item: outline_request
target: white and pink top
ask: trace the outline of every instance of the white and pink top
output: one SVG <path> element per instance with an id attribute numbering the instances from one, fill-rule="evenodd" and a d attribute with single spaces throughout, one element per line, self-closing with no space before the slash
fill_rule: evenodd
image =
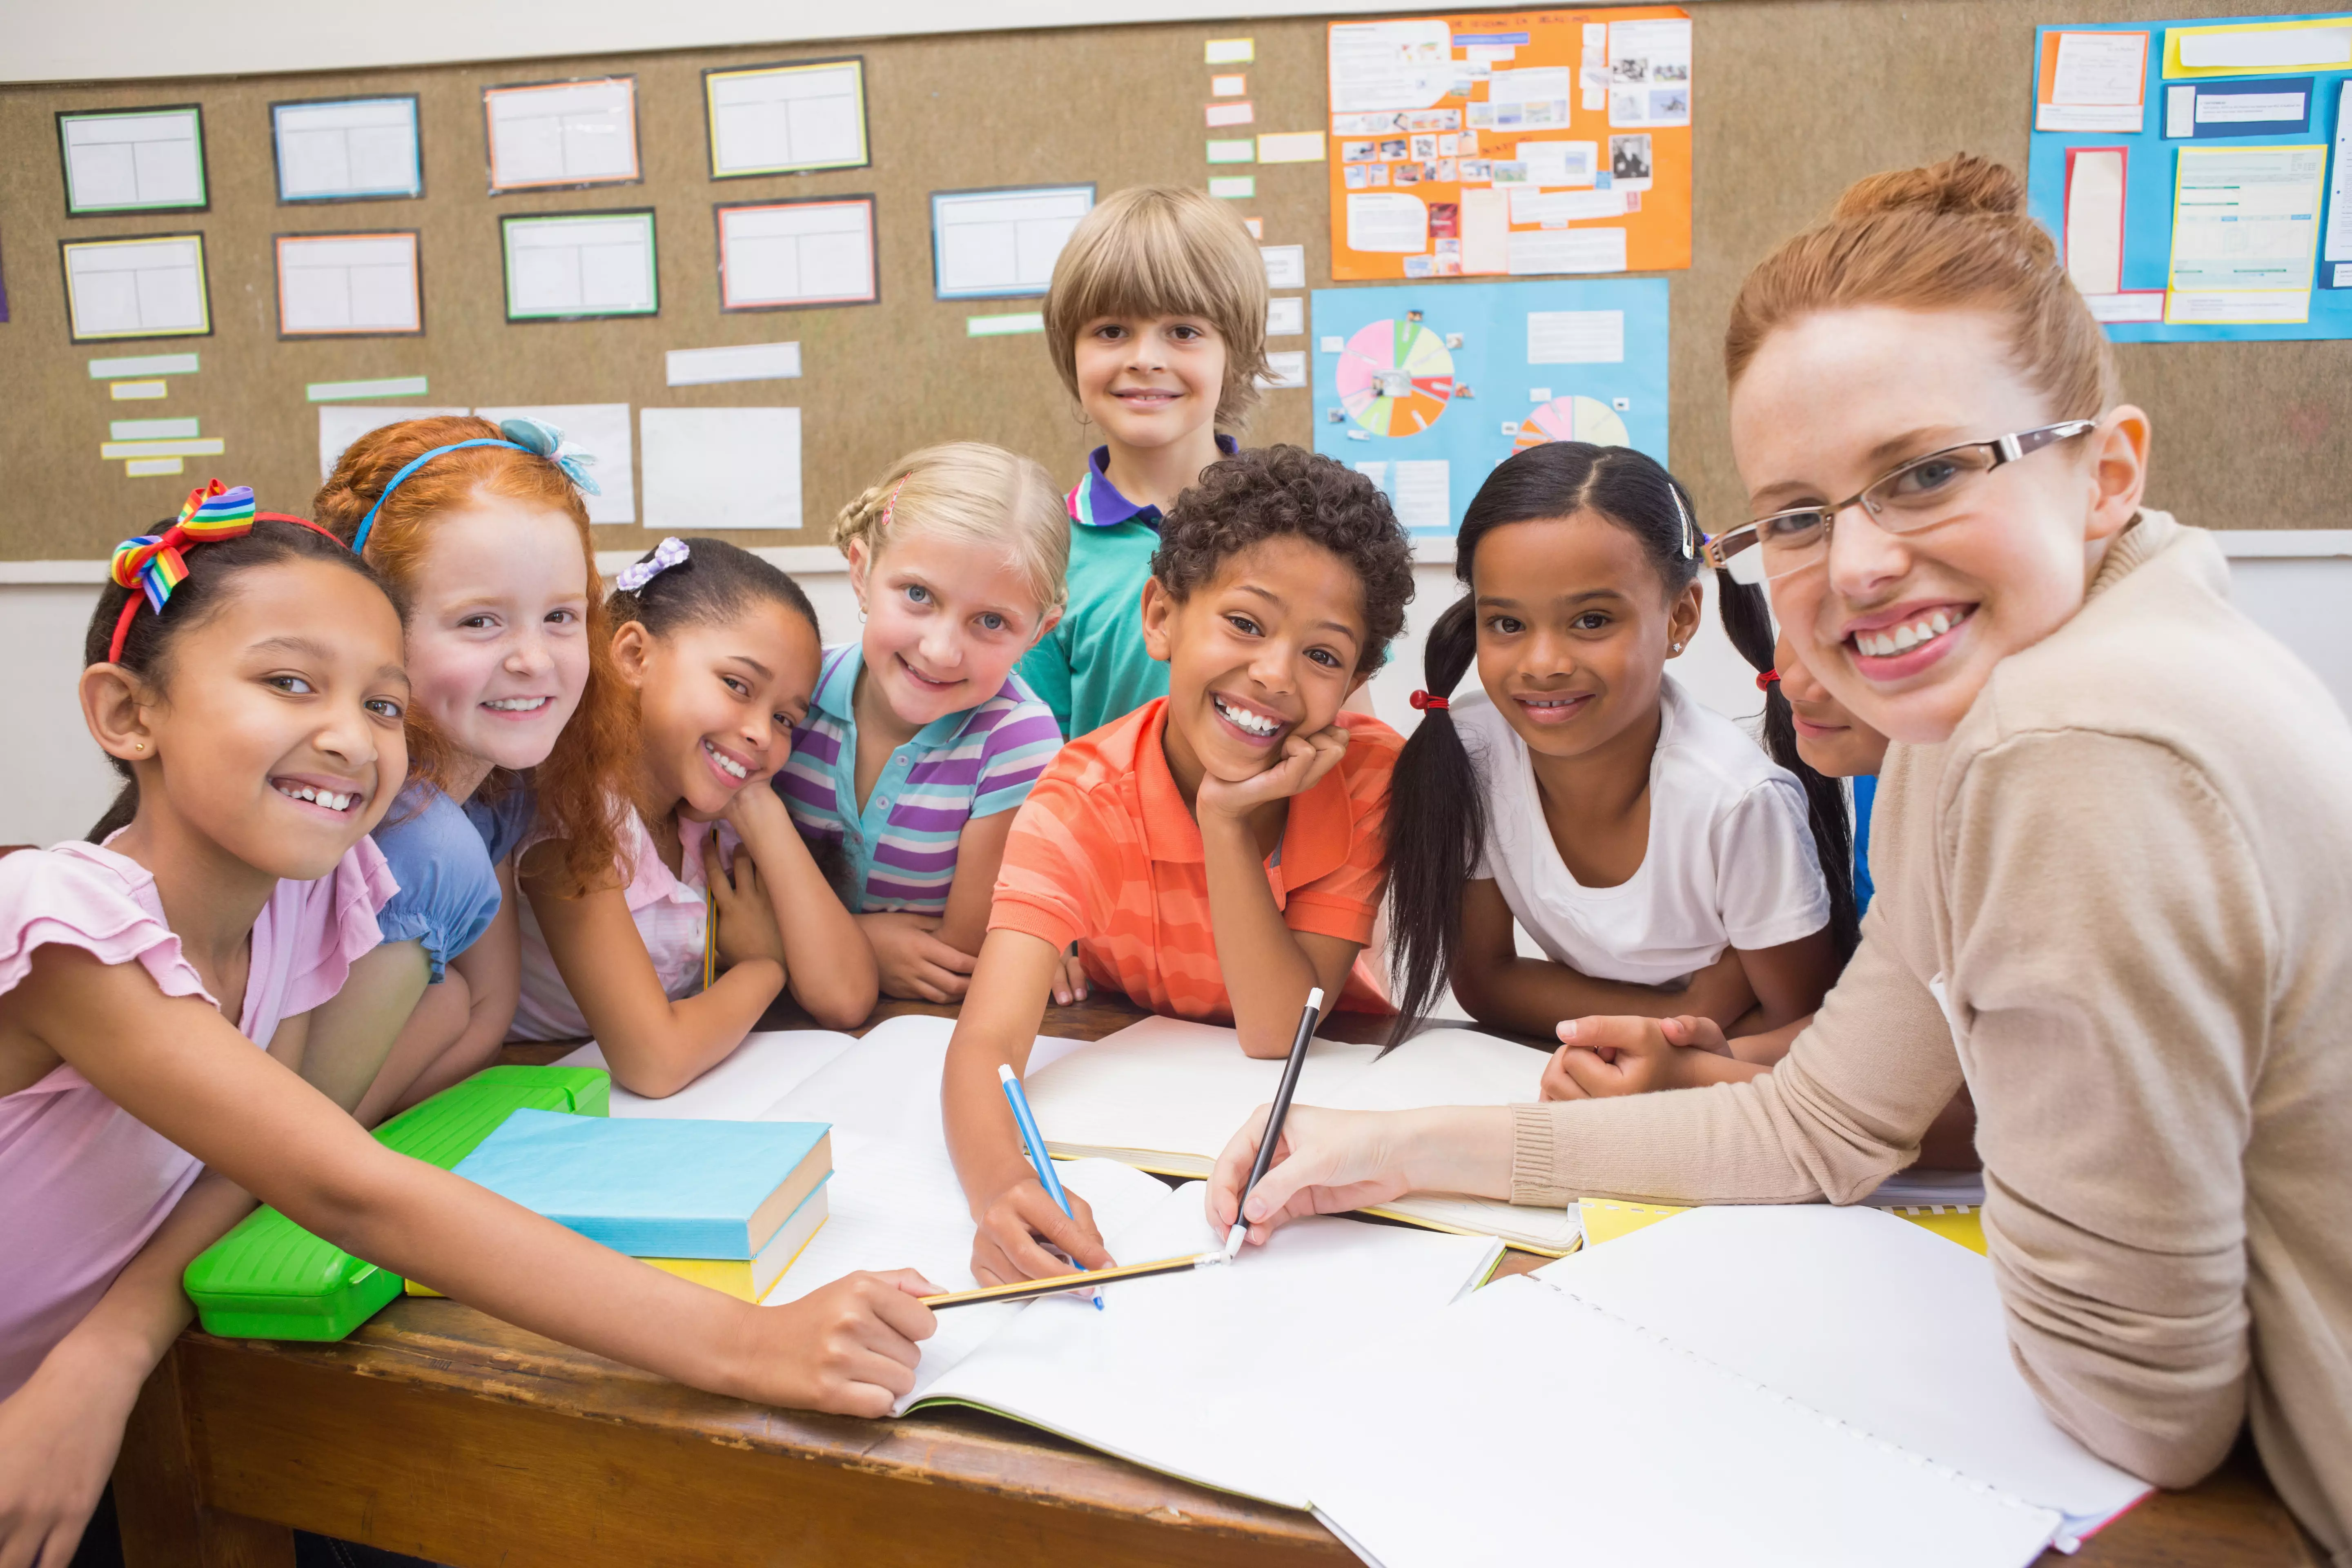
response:
<path id="1" fill-rule="evenodd" d="M 62 1065 L 0 1103 L 0 1399 L 14 1392 L 97 1300 L 199 1174 L 200 1162 L 114 1104 L 69 1065 Z M 134 861 L 102 847 L 70 843 L 0 857 L 0 994 L 16 987 L 28 972 L 37 948 L 56 943 L 83 949 L 109 964 L 141 963 L 167 996 L 197 995 L 216 1005 L 167 925 L 152 877 Z M 382 855 L 363 837 L 326 877 L 309 882 L 281 881 L 254 925 L 239 1032 L 265 1047 L 282 1021 L 312 1009 L 339 991 L 353 961 L 379 944 L 376 913 L 397 889 Z"/>
<path id="2" fill-rule="evenodd" d="M 656 851 L 648 830 L 635 809 L 623 808 L 618 819 L 618 868 L 627 875 L 625 900 L 667 998 L 680 1001 L 702 989 L 708 909 L 700 847 L 715 826 L 723 863 L 730 867 L 740 839 L 730 823 L 709 824 L 679 818 L 682 875 L 673 875 Z M 521 952 L 520 997 L 509 1037 L 525 1040 L 584 1039 L 592 1032 L 562 977 L 528 899 L 520 905 Z"/>

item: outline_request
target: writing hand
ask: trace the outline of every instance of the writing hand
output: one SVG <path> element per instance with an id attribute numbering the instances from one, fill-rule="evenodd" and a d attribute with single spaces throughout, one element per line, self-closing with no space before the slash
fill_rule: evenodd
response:
<path id="1" fill-rule="evenodd" d="M 1112 1261 L 1084 1197 L 1066 1189 L 1074 1212 L 1066 1216 L 1033 1174 L 1003 1189 L 981 1210 L 974 1239 L 971 1267 L 976 1279 L 984 1286 L 1068 1274 L 1075 1268 L 1089 1269 L 1109 1267 Z M 1061 1250 L 1059 1258 L 1040 1244 L 1040 1238 Z"/>
<path id="2" fill-rule="evenodd" d="M 1400 1118 L 1392 1113 L 1341 1111 L 1294 1104 L 1286 1119 L 1275 1162 L 1248 1197 L 1249 1241 L 1262 1245 L 1284 1222 L 1311 1215 L 1339 1213 L 1389 1201 L 1410 1190 Z M 1271 1109 L 1262 1105 L 1228 1143 L 1207 1183 L 1205 1203 L 1212 1228 L 1221 1236 L 1234 1225 L 1244 1184 L 1255 1162 Z"/>

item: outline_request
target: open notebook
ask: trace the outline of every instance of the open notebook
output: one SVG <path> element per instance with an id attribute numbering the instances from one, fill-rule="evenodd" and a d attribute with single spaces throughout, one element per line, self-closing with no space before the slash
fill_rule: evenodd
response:
<path id="1" fill-rule="evenodd" d="M 1204 1176 L 1237 1129 L 1274 1097 L 1285 1063 L 1244 1058 L 1232 1030 L 1153 1016 L 1029 1070 L 1026 1089 L 1049 1147 L 1056 1155 L 1104 1155 L 1164 1174 Z M 1296 1093 L 1297 1103 L 1339 1109 L 1400 1110 L 1442 1105 L 1496 1105 L 1535 1101 L 1546 1057 L 1538 1050 L 1463 1029 L 1425 1031 L 1382 1058 L 1377 1046 L 1313 1041 Z M 1417 1193 L 1369 1212 L 1442 1230 L 1498 1236 L 1513 1246 L 1559 1256 L 1577 1247 L 1580 1233 L 1574 1210 L 1517 1206 L 1494 1200 Z"/>
<path id="2" fill-rule="evenodd" d="M 1806 1206 L 1697 1209 L 1473 1294 L 1357 1357 L 1288 1427 L 1318 1514 L 1367 1561 L 1393 1568 L 1551 1561 L 1567 1540 L 1590 1562 L 1969 1565 L 2024 1564 L 2052 1543 L 2067 1550 L 2149 1489 L 2094 1457 L 2049 1421 L 2011 1359 L 1990 1267 L 1982 1258 L 1874 1209 Z"/>
<path id="3" fill-rule="evenodd" d="M 1275 1091 L 1284 1063 L 1244 1058 L 1232 1030 L 1154 1016 L 1093 1043 L 1040 1037 L 1024 1074 L 1029 1096 L 1052 1152 L 1062 1158 L 1106 1157 L 1145 1171 L 1181 1177 L 1204 1176 L 1231 1136 Z M 885 1021 L 862 1038 L 819 1031 L 758 1033 L 728 1059 L 668 1100 L 647 1100 L 614 1088 L 611 1115 L 825 1121 L 839 1129 L 944 1151 L 938 1088 L 953 1020 L 912 1015 Z M 1534 1100 L 1544 1058 L 1539 1051 L 1467 1031 L 1436 1029 L 1380 1058 L 1378 1047 L 1314 1041 L 1297 1093 L 1298 1102 L 1344 1109 L 1395 1109 Z M 1524 1208 L 1498 1201 L 1439 1194 L 1412 1194 L 1370 1212 L 1439 1230 L 1501 1237 L 1511 1246 L 1558 1256 L 1575 1249 L 1580 1234 L 1575 1210 Z M 591 1045 L 562 1058 L 566 1065 L 603 1066 L 602 1055 Z"/>

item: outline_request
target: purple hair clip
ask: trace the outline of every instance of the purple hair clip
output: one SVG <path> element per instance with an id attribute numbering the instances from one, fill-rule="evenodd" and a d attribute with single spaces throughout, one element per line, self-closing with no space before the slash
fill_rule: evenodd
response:
<path id="1" fill-rule="evenodd" d="M 683 540 L 673 536 L 663 539 L 649 556 L 623 569 L 615 577 L 615 585 L 620 592 L 635 593 L 665 570 L 686 562 L 689 557 L 688 547 Z"/>

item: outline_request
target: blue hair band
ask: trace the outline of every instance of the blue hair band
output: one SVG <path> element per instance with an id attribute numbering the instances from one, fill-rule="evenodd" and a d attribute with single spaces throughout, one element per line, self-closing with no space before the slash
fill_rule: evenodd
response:
<path id="1" fill-rule="evenodd" d="M 449 452 L 474 447 L 501 447 L 520 451 L 555 462 L 572 484 L 586 494 L 601 495 L 601 488 L 585 473 L 585 466 L 594 462 L 594 457 L 583 453 L 558 455 L 562 435 L 559 428 L 530 417 L 502 421 L 499 427 L 506 439 L 478 437 L 430 449 L 404 465 L 392 478 L 359 525 L 351 546 L 354 555 L 362 553 L 377 514 L 399 485 L 431 459 Z"/>

